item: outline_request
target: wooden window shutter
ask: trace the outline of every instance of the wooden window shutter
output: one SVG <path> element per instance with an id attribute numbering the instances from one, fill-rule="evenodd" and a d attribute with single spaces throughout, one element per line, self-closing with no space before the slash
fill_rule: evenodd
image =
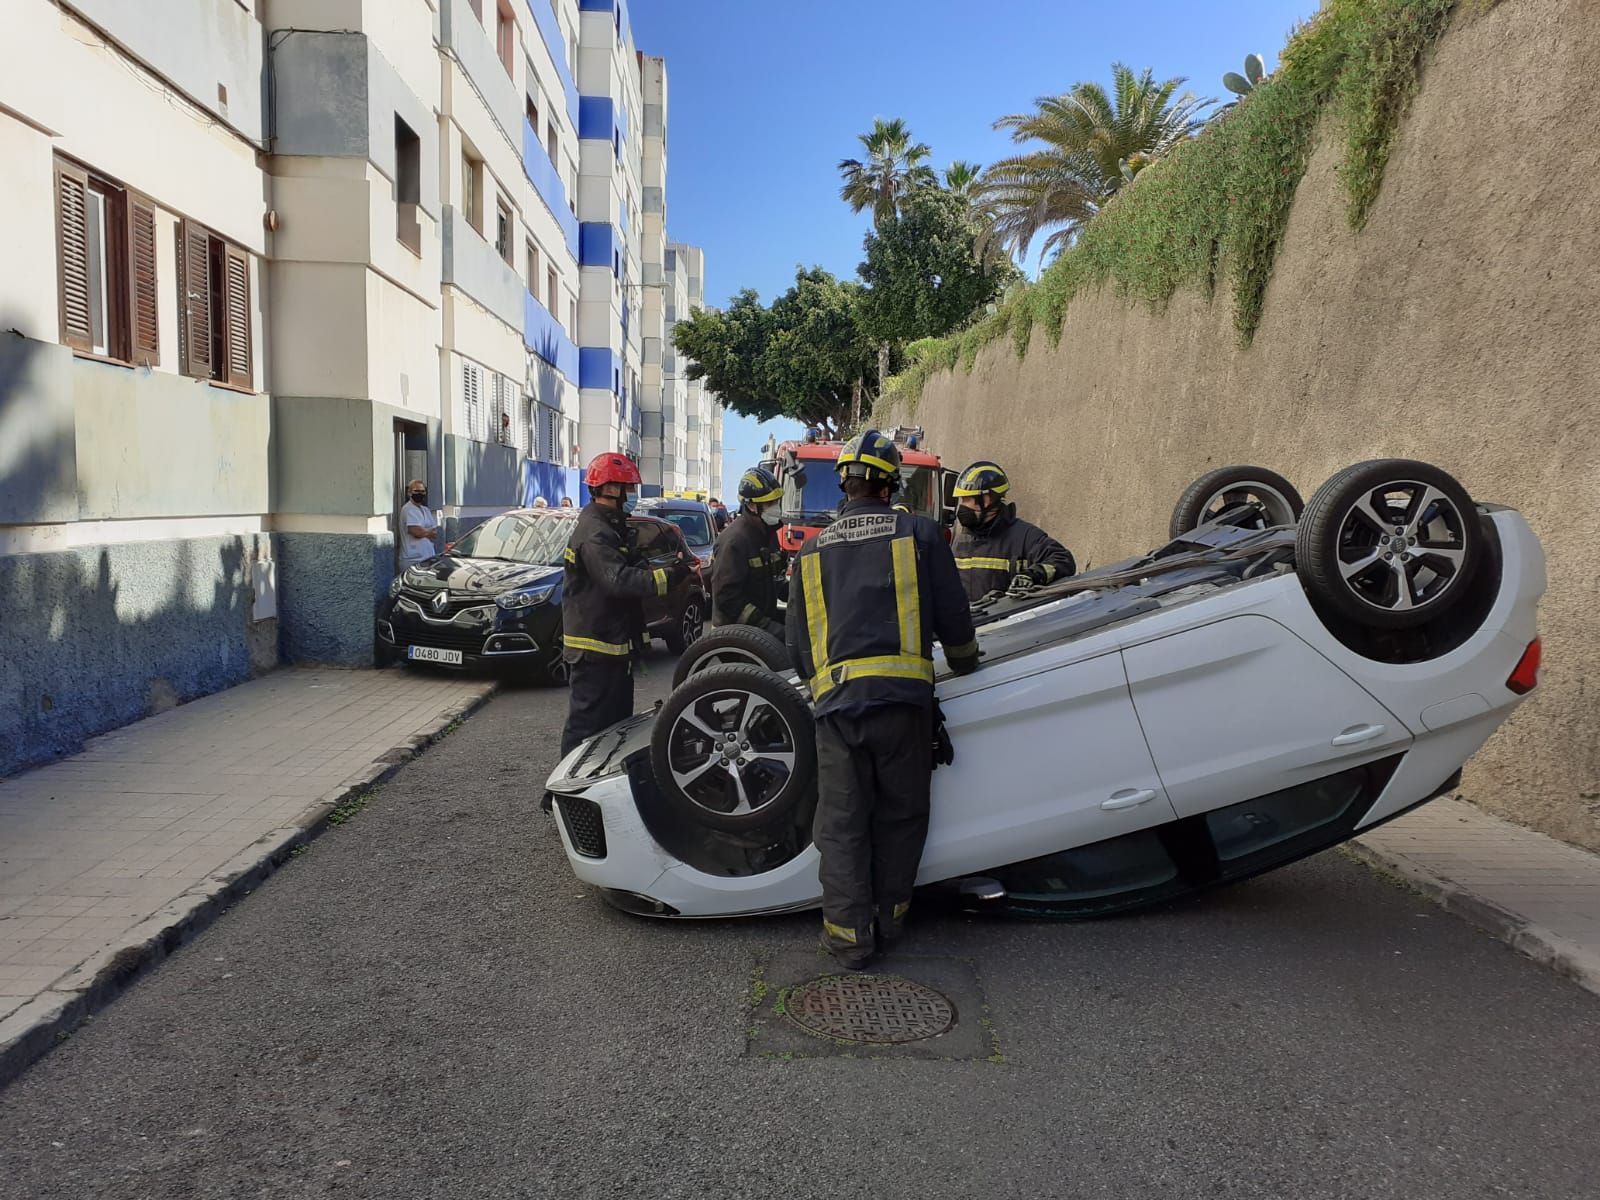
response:
<path id="1" fill-rule="evenodd" d="M 130 191 L 127 196 L 129 263 L 129 296 L 131 360 L 153 366 L 160 360 L 159 335 L 155 207 L 147 197 Z"/>
<path id="2" fill-rule="evenodd" d="M 65 345 L 88 352 L 93 349 L 89 288 L 89 248 L 87 224 L 88 175 L 83 169 L 58 160 L 55 167 L 59 280 L 60 338 Z"/>
<path id="3" fill-rule="evenodd" d="M 231 386 L 252 390 L 249 266 L 249 252 L 231 244 L 225 244 L 225 267 L 224 294 L 226 370 L 225 379 Z"/>
<path id="4" fill-rule="evenodd" d="M 214 376 L 213 364 L 211 306 L 210 236 L 207 229 L 185 220 L 181 225 L 179 243 L 180 265 L 180 345 L 183 374 L 208 379 Z"/>

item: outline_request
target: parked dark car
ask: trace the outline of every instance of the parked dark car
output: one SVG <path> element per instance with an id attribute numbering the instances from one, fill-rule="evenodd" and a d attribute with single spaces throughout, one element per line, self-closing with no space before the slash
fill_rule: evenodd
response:
<path id="1" fill-rule="evenodd" d="M 576 509 L 522 509 L 491 517 L 448 547 L 445 553 L 405 569 L 391 584 L 389 597 L 380 605 L 376 625 L 376 650 L 380 662 L 402 659 L 457 668 L 498 667 L 554 683 L 565 682 L 567 671 L 562 659 L 561 599 L 564 578 L 563 555 L 578 517 Z M 697 571 L 662 597 L 645 601 L 647 631 L 677 654 L 701 635 L 707 607 L 701 574 Z M 686 543 L 675 525 L 655 517 L 635 515 L 629 519 L 629 540 L 652 566 L 668 565 L 680 555 Z"/>
<path id="2" fill-rule="evenodd" d="M 675 524 L 690 548 L 703 567 L 709 566 L 713 553 L 717 530 L 711 509 L 703 502 L 689 498 L 643 498 L 639 503 L 637 511 Z"/>

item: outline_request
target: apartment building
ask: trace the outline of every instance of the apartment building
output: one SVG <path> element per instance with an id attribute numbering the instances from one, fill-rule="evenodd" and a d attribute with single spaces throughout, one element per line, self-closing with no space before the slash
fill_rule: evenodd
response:
<path id="1" fill-rule="evenodd" d="M 424 479 L 448 539 L 491 514 L 544 497 L 582 499 L 580 464 L 607 448 L 643 457 L 646 397 L 672 418 L 652 488 L 687 485 L 686 388 L 663 400 L 665 322 L 695 300 L 666 297 L 665 64 L 638 55 L 624 5 L 606 0 L 13 0 L 0 33 L 0 356 L 0 606 L 6 613 L 8 651 L 0 660 L 0 771 L 66 751 L 86 736 L 286 661 L 370 663 L 373 607 L 396 571 L 396 519 L 408 479 Z M 657 358 L 645 387 L 647 344 Z"/>
<path id="2" fill-rule="evenodd" d="M 269 468 L 272 435 L 263 318 L 270 185 L 261 165 L 266 139 L 261 85 L 264 45 L 257 4 L 208 0 L 11 0 L 0 30 L 0 478 L 0 771 L 72 750 L 87 736 L 243 679 L 278 661 Z"/>

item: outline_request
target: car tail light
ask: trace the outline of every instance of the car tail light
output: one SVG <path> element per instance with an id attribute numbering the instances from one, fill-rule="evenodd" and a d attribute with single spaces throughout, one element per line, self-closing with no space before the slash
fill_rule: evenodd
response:
<path id="1" fill-rule="evenodd" d="M 1506 681 L 1507 688 L 1515 694 L 1522 695 L 1529 693 L 1537 687 L 1542 657 L 1542 640 L 1536 637 L 1527 647 L 1514 670 Z"/>

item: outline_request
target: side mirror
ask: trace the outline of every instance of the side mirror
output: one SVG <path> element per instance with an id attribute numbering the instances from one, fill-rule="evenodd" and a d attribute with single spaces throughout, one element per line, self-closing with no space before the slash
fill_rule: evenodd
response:
<path id="1" fill-rule="evenodd" d="M 941 499 L 940 519 L 942 523 L 949 526 L 954 524 L 958 505 L 954 492 L 959 472 L 941 467 L 940 475 Z"/>
<path id="2" fill-rule="evenodd" d="M 796 485 L 803 489 L 807 480 L 806 467 L 795 465 L 789 473 L 789 477 L 793 479 Z"/>

